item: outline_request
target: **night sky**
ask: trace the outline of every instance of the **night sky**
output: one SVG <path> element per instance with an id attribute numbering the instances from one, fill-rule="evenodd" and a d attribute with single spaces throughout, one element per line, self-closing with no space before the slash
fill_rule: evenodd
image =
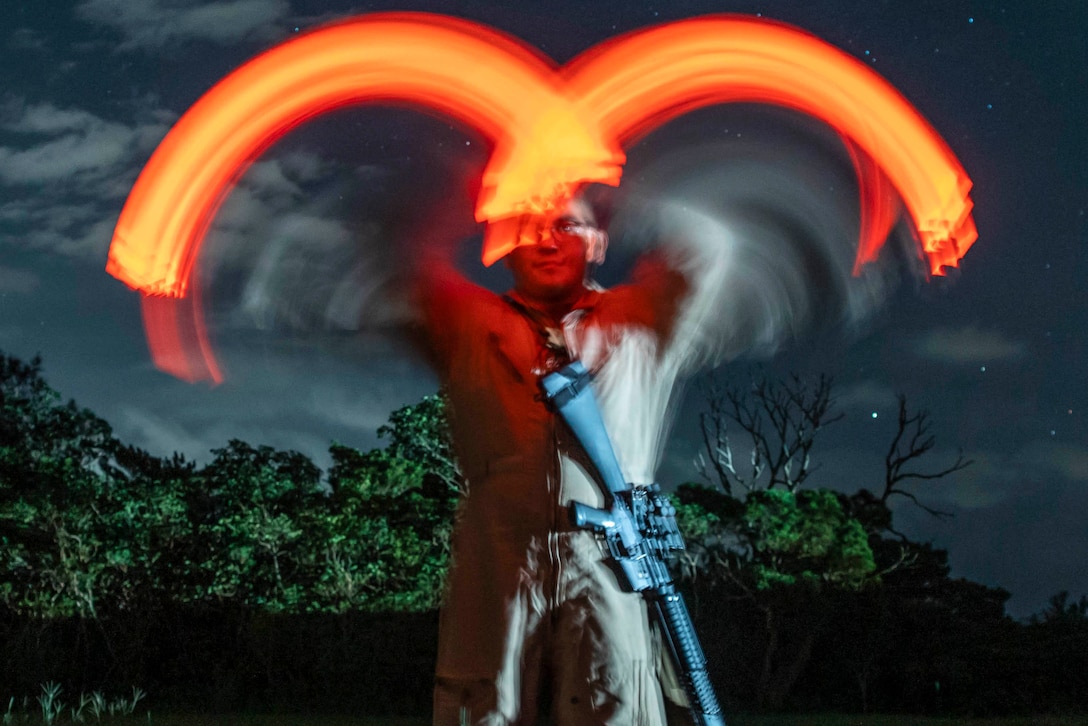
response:
<path id="1" fill-rule="evenodd" d="M 423 219 L 443 180 L 487 161 L 482 139 L 446 121 L 402 110 L 355 108 L 320 118 L 286 137 L 250 170 L 220 212 L 205 249 L 212 335 L 229 377 L 221 386 L 182 383 L 154 369 L 145 346 L 137 295 L 103 272 L 113 227 L 135 177 L 172 123 L 207 89 L 250 57 L 293 34 L 335 19 L 378 10 L 424 10 L 473 19 L 519 36 L 561 63 L 615 33 L 712 12 L 758 14 L 799 26 L 863 60 L 896 86 L 942 135 L 970 175 L 979 239 L 951 278 L 921 283 L 907 273 L 861 321 L 818 320 L 762 361 L 767 373 L 833 374 L 845 419 L 828 430 L 815 451 L 822 467 L 808 483 L 850 491 L 878 487 L 899 393 L 929 414 L 938 446 L 922 467 L 940 469 L 962 452 L 975 464 L 949 478 L 912 489 L 926 505 L 955 513 L 938 520 L 903 501 L 896 506 L 897 527 L 912 538 L 949 549 L 953 574 L 1011 591 L 1008 612 L 1020 618 L 1039 611 L 1058 590 L 1088 595 L 1088 367 L 1086 354 L 1088 246 L 1088 6 L 1081 2 L 732 2 L 421 2 L 352 4 L 335 0 L 84 0 L 6 3 L 0 51 L 0 350 L 27 359 L 40 352 L 49 384 L 111 422 L 119 438 L 163 456 L 175 451 L 202 462 L 231 438 L 302 451 L 324 465 L 331 440 L 367 449 L 390 411 L 435 390 L 437 381 L 389 335 L 353 332 L 351 298 L 337 307 L 342 268 L 382 262 L 380 255 L 357 252 Z M 783 112 L 746 106 L 703 111 L 673 123 L 629 152 L 628 175 L 653 166 L 655 155 L 713 141 L 716 149 L 752 155 L 786 147 L 798 158 L 827 151 L 826 130 Z M 660 474 L 666 485 L 698 478 L 692 465 L 699 387 L 691 384 Z M 839 195 L 831 161 L 825 179 L 798 164 L 798 176 Z M 718 368 L 717 375 L 737 383 L 751 372 L 742 359 Z M 485 281 L 501 287 L 503 272 L 494 269 Z"/>

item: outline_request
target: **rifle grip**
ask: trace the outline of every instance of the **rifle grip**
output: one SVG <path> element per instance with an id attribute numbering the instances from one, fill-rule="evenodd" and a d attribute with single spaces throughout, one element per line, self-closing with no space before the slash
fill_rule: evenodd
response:
<path id="1" fill-rule="evenodd" d="M 576 527 L 582 529 L 591 529 L 597 532 L 604 532 L 615 526 L 615 519 L 610 511 L 594 507 L 578 502 L 571 502 L 569 509 L 571 522 Z"/>

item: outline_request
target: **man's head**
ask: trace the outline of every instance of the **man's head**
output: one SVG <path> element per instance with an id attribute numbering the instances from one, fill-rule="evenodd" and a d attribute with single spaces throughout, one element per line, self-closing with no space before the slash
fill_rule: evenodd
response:
<path id="1" fill-rule="evenodd" d="M 592 207 L 581 197 L 575 197 L 563 209 L 552 215 L 531 216 L 522 218 L 518 229 L 519 245 L 506 256 L 506 263 L 513 275 L 515 289 L 522 295 L 534 301 L 550 304 L 574 300 L 583 290 L 589 264 L 603 261 L 607 237 L 604 232 L 598 229 Z"/>

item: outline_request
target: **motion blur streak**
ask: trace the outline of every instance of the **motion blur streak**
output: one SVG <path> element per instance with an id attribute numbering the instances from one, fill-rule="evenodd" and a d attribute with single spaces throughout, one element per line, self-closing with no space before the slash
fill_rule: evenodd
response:
<path id="1" fill-rule="evenodd" d="M 592 123 L 562 94 L 553 65 L 501 33 L 466 21 L 426 14 L 380 14 L 326 27 L 283 44 L 251 60 L 217 84 L 182 117 L 156 150 L 131 191 L 115 230 L 107 271 L 131 286 L 151 295 L 183 296 L 205 231 L 232 184 L 261 152 L 305 120 L 349 104 L 370 101 L 409 103 L 449 114 L 486 135 L 495 145 L 478 202 L 478 220 L 534 211 L 542 200 L 582 180 L 618 184 L 623 155 L 595 136 Z"/>
<path id="2" fill-rule="evenodd" d="M 152 360 L 158 369 L 190 383 L 208 379 L 217 384 L 223 382 L 223 374 L 214 354 L 207 335 L 198 285 L 194 285 L 191 294 L 183 299 L 144 295 L 141 300 L 142 314 Z"/>
<path id="3" fill-rule="evenodd" d="M 774 114 L 759 114 L 750 123 L 763 125 L 764 133 L 675 148 L 654 144 L 652 156 L 635 158 L 629 183 L 612 220 L 613 233 L 634 251 L 662 240 L 675 241 L 681 263 L 703 276 L 715 265 L 723 268 L 711 276 L 718 284 L 691 305 L 690 315 L 701 322 L 685 329 L 697 365 L 715 364 L 742 356 L 751 359 L 769 358 L 783 348 L 809 339 L 810 334 L 831 333 L 836 341 L 862 334 L 891 291 L 906 277 L 927 276 L 928 268 L 904 224 L 890 235 L 886 225 L 894 219 L 894 199 L 868 222 L 860 212 L 866 196 L 853 193 L 858 165 L 867 173 L 862 151 L 851 166 L 834 134 L 805 132 L 805 125 L 775 126 Z M 873 264 L 857 265 L 857 240 L 870 234 L 892 247 Z"/>
<path id="4" fill-rule="evenodd" d="M 847 139 L 843 139 L 845 148 L 851 157 L 860 194 L 859 207 L 859 221 L 860 231 L 852 272 L 854 276 L 861 275 L 863 265 L 876 262 L 880 251 L 899 215 L 900 207 L 894 190 L 876 163 Z"/>
<path id="5" fill-rule="evenodd" d="M 791 107 L 824 120 L 870 155 L 896 187 L 911 215 L 933 274 L 941 274 L 941 267 L 955 265 L 978 236 L 971 216 L 970 180 L 941 138 L 900 94 L 868 66 L 810 34 L 785 25 L 761 19 L 733 16 L 701 18 L 671 23 L 611 40 L 587 52 L 569 65 L 571 92 L 593 110 L 604 133 L 624 143 L 676 116 L 698 107 L 727 102 L 756 101 Z"/>
<path id="6" fill-rule="evenodd" d="M 695 108 L 724 102 L 751 101 L 782 105 L 813 116 L 835 128 L 858 153 L 853 154 L 861 184 L 862 226 L 853 269 L 875 259 L 893 219 L 889 180 L 904 201 L 933 275 L 956 264 L 977 237 L 971 214 L 970 181 L 945 143 L 909 103 L 869 67 L 803 31 L 765 20 L 738 16 L 712 16 L 662 25 L 615 39 L 593 48 L 562 69 L 513 38 L 468 21 L 427 14 L 374 14 L 317 30 L 265 52 L 222 80 L 191 108 L 164 139 L 137 180 L 118 221 L 106 270 L 147 295 L 184 297 L 205 231 L 232 185 L 261 152 L 303 121 L 345 105 L 367 101 L 405 103 L 448 114 L 484 134 L 494 145 L 476 204 L 476 220 L 492 222 L 556 208 L 583 182 L 618 184 L 625 157 L 621 146 L 666 121 Z M 481 257 L 486 266 L 507 254 L 518 242 L 503 231 L 512 225 L 491 224 Z M 185 343 L 179 332 L 150 331 L 151 324 L 170 325 L 170 315 L 146 315 L 150 334 L 166 346 Z M 196 306 L 192 326 L 209 370 L 215 368 Z"/>

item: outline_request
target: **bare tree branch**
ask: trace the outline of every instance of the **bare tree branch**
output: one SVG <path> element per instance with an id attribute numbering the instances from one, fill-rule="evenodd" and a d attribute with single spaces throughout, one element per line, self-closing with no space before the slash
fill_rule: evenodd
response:
<path id="1" fill-rule="evenodd" d="M 718 483 L 727 494 L 733 495 L 739 489 L 750 491 L 780 487 L 794 492 L 817 468 L 811 455 L 817 434 L 826 426 L 841 419 L 843 414 L 834 411 L 833 380 L 825 374 L 811 381 L 794 374 L 786 383 L 776 383 L 761 375 L 748 387 L 709 385 L 704 389 L 707 409 L 700 417 L 704 449 L 695 462 L 700 474 L 709 481 Z M 731 424 L 752 439 L 747 468 L 742 472 L 738 470 L 729 434 Z"/>
<path id="2" fill-rule="evenodd" d="M 958 452 L 956 460 L 949 466 L 934 472 L 919 471 L 908 468 L 924 455 L 931 451 L 935 445 L 935 438 L 930 432 L 929 413 L 923 410 L 913 413 L 909 411 L 905 395 L 899 394 L 898 399 L 898 409 L 897 430 L 885 458 L 885 482 L 880 501 L 885 505 L 893 495 L 903 496 L 928 513 L 937 517 L 952 517 L 951 512 L 936 509 L 922 504 L 916 495 L 901 488 L 904 482 L 912 480 L 937 480 L 972 465 L 973 461 L 964 457 L 962 450 Z"/>

